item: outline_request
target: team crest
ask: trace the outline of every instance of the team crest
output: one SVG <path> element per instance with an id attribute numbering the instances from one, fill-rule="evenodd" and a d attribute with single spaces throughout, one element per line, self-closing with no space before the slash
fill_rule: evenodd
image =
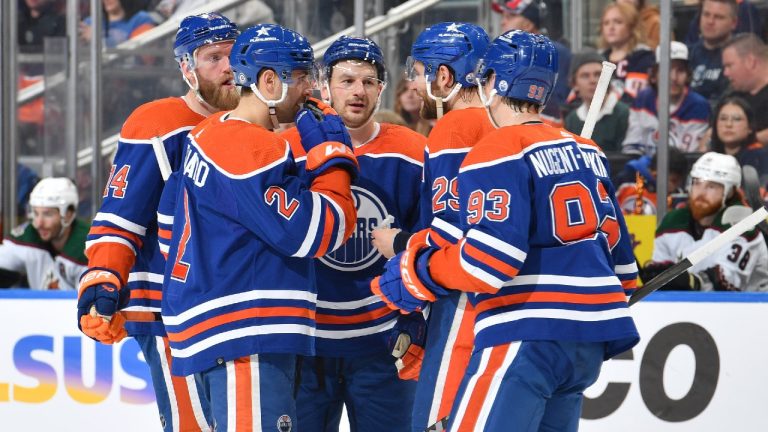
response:
<path id="1" fill-rule="evenodd" d="M 357 271 L 369 267 L 382 256 L 371 243 L 371 230 L 382 222 L 387 215 L 386 208 L 376 195 L 365 189 L 355 186 L 351 187 L 357 211 L 357 224 L 352 235 L 345 244 L 335 251 L 320 258 L 323 263 L 332 268 L 343 271 Z"/>
<path id="2" fill-rule="evenodd" d="M 292 421 L 289 415 L 282 415 L 278 418 L 277 425 L 277 430 L 280 432 L 291 432 L 292 428 Z"/>

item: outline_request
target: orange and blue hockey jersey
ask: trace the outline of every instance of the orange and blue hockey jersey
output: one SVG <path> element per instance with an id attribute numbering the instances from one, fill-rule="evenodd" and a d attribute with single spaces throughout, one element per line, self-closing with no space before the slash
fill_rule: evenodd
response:
<path id="1" fill-rule="evenodd" d="M 332 169 L 316 177 L 308 189 L 296 175 L 297 168 L 288 143 L 277 135 L 259 126 L 220 112 L 200 123 L 188 136 L 175 194 L 170 194 L 175 203 L 171 239 L 165 275 L 162 314 L 170 342 L 173 375 L 188 375 L 208 369 L 219 363 L 258 353 L 290 353 L 314 356 L 316 292 L 313 257 L 325 255 L 342 245 L 354 228 L 356 214 L 350 188 L 350 176 L 341 169 Z"/>
<path id="2" fill-rule="evenodd" d="M 470 297 L 477 313 L 474 328 L 476 350 L 521 340 L 610 341 L 606 357 L 611 357 L 633 346 L 639 338 L 625 299 L 634 291 L 637 271 L 628 233 L 614 196 L 605 155 L 593 142 L 538 122 L 500 128 L 486 136 L 466 156 L 459 173 L 459 189 L 464 236 L 457 244 L 440 249 L 430 259 L 430 273 L 436 282 L 446 287 L 475 293 Z"/>
<path id="3" fill-rule="evenodd" d="M 371 230 L 378 225 L 389 215 L 395 217 L 393 226 L 409 231 L 419 229 L 419 194 L 422 172 L 422 161 L 426 138 L 402 126 L 382 123 L 372 139 L 354 149 L 360 168 L 360 174 L 352 190 L 357 210 L 357 221 L 352 237 L 338 249 L 318 259 L 316 269 L 318 290 L 316 344 L 316 355 L 327 357 L 356 357 L 389 351 L 388 339 L 399 313 L 390 309 L 376 296 L 371 294 L 369 285 L 372 278 L 381 274 L 386 260 L 371 244 Z M 303 167 L 306 160 L 297 130 L 293 127 L 281 135 L 290 141 L 298 166 Z"/>
<path id="4" fill-rule="evenodd" d="M 145 104 L 136 109 L 126 121 L 120 133 L 117 151 L 103 195 L 104 199 L 99 212 L 95 215 L 86 243 L 86 254 L 89 259 L 89 267 L 102 267 L 112 269 L 119 274 L 125 289 L 130 290 L 130 300 L 123 312 L 127 320 L 126 327 L 129 335 L 165 335 L 160 318 L 162 281 L 165 262 L 158 249 L 158 228 L 156 212 L 164 184 L 156 157 L 151 144 L 152 139 L 158 138 L 162 141 L 172 169 L 177 170 L 181 164 L 184 139 L 188 132 L 205 117 L 192 111 L 182 98 L 166 98 Z"/>

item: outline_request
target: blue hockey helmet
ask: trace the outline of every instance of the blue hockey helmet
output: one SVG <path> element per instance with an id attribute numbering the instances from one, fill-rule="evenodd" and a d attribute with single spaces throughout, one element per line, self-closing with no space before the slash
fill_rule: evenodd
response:
<path id="1" fill-rule="evenodd" d="M 435 75 L 440 65 L 447 65 L 454 74 L 455 80 L 465 87 L 473 87 L 477 85 L 474 79 L 475 66 L 486 50 L 489 43 L 489 37 L 481 27 L 468 23 L 444 22 L 429 27 L 421 32 L 412 46 L 411 54 L 405 67 L 409 77 L 413 78 L 413 65 L 416 60 L 424 64 L 426 81 L 430 82 L 435 79 Z"/>
<path id="2" fill-rule="evenodd" d="M 558 54 L 554 44 L 545 36 L 517 30 L 512 30 L 496 38 L 490 45 L 486 53 L 477 65 L 476 76 L 481 79 L 486 78 L 492 71 L 495 75 L 494 91 L 497 95 L 540 105 L 545 105 L 552 93 L 557 79 L 558 65 Z"/>
<path id="3" fill-rule="evenodd" d="M 386 68 L 383 54 L 380 48 L 373 40 L 366 38 L 346 36 L 342 36 L 332 43 L 323 55 L 323 62 L 325 77 L 330 78 L 333 65 L 339 61 L 352 59 L 364 61 L 373 65 L 376 69 L 379 80 L 386 83 L 387 79 Z"/>
<path id="4" fill-rule="evenodd" d="M 275 71 L 283 83 L 291 83 L 292 70 L 300 70 L 313 71 L 314 61 L 313 49 L 307 39 L 293 30 L 274 24 L 259 24 L 245 30 L 236 40 L 230 54 L 230 62 L 234 77 L 235 84 L 241 86 L 250 86 L 256 83 L 260 72 L 264 69 L 271 69 Z"/>
<path id="5" fill-rule="evenodd" d="M 174 55 L 177 62 L 187 61 L 194 67 L 194 52 L 202 46 L 225 41 L 234 41 L 240 33 L 235 24 L 223 15 L 214 12 L 188 16 L 183 19 L 176 34 L 174 45 Z"/>

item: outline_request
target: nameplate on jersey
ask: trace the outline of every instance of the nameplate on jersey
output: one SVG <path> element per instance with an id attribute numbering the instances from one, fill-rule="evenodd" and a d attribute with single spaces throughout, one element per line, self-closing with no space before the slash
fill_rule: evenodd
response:
<path id="1" fill-rule="evenodd" d="M 372 244 L 371 231 L 383 221 L 388 214 L 385 206 L 376 195 L 366 189 L 352 185 L 351 190 L 356 205 L 357 215 L 356 225 L 352 235 L 339 249 L 320 258 L 321 262 L 331 268 L 342 271 L 357 271 L 367 268 L 379 260 L 381 255 Z"/>
<path id="2" fill-rule="evenodd" d="M 607 178 L 607 171 L 598 153 L 593 151 L 584 151 L 574 143 L 561 144 L 541 147 L 529 152 L 528 157 L 538 177 L 541 178 L 546 176 L 559 175 L 581 170 L 583 168 L 591 169 L 597 177 Z"/>
<path id="3" fill-rule="evenodd" d="M 188 145 L 185 157 L 183 175 L 193 180 L 194 184 L 199 187 L 203 187 L 207 179 L 210 169 L 209 165 L 199 155 L 192 147 Z"/>

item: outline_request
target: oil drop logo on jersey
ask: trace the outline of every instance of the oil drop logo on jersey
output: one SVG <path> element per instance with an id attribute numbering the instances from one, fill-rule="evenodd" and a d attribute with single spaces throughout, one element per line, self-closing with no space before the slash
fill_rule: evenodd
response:
<path id="1" fill-rule="evenodd" d="M 357 212 L 356 226 L 352 235 L 345 244 L 335 251 L 320 258 L 321 262 L 332 268 L 343 271 L 358 271 L 369 267 L 382 257 L 371 242 L 371 230 L 380 224 L 388 214 L 384 205 L 377 196 L 368 190 L 357 186 L 352 186 L 351 189 Z"/>

